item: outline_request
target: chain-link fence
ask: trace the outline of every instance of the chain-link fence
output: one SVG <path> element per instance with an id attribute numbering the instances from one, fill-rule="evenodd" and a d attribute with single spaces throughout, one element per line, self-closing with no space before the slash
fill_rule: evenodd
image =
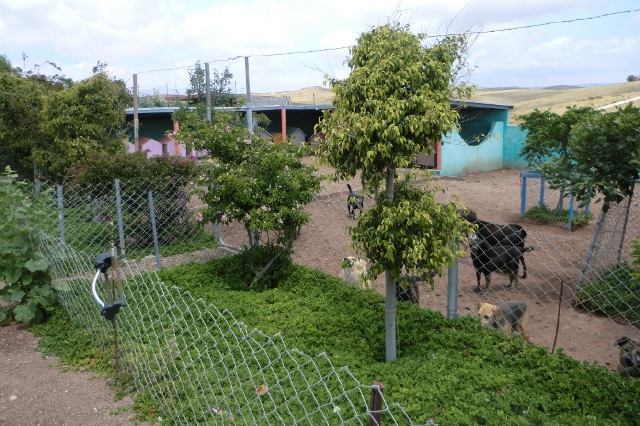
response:
<path id="1" fill-rule="evenodd" d="M 59 241 L 63 244 L 67 244 L 77 250 L 96 255 L 110 246 L 112 237 L 122 258 L 139 259 L 150 256 L 155 258 L 159 270 L 161 266 L 161 258 L 181 253 L 187 253 L 217 246 L 217 241 L 212 225 L 203 225 L 200 211 L 204 206 L 194 194 L 192 184 L 187 180 L 172 179 L 167 181 L 143 182 L 117 180 L 92 186 L 54 185 L 44 182 L 36 182 L 37 190 L 50 192 L 54 207 L 49 220 L 57 222 Z"/>
<path id="2" fill-rule="evenodd" d="M 134 377 L 137 387 L 150 391 L 164 408 L 163 416 L 174 424 L 225 423 L 238 420 L 248 424 L 343 424 L 377 424 L 382 415 L 385 424 L 411 423 L 401 406 L 386 402 L 376 385 L 360 383 L 346 368 L 335 368 L 326 356 L 310 357 L 286 346 L 282 339 L 269 337 L 236 321 L 231 313 L 222 311 L 175 288 L 166 287 L 153 272 L 157 265 L 140 257 L 152 254 L 157 240 L 158 255 L 164 266 L 193 261 L 195 249 L 206 248 L 203 259 L 230 254 L 225 248 L 240 249 L 248 245 L 248 234 L 239 222 L 212 228 L 197 224 L 199 202 L 192 196 L 185 197 L 188 186 L 178 184 L 157 189 L 113 182 L 113 186 L 87 189 L 56 188 L 51 197 L 55 207 L 50 218 L 60 226 L 56 238 L 43 238 L 41 246 L 51 263 L 58 296 L 74 322 L 88 329 L 106 350 L 113 350 L 114 328 L 100 316 L 89 292 L 95 255 L 110 248 L 110 229 L 104 218 L 114 218 L 114 241 L 124 241 L 121 264 L 128 306 L 117 316 L 120 356 L 123 368 Z M 516 292 L 508 288 L 509 278 L 495 271 L 491 293 L 477 290 L 476 272 L 469 255 L 459 261 L 455 276 L 437 277 L 434 290 L 421 286 L 420 306 L 447 314 L 453 309 L 460 315 L 476 315 L 478 304 L 488 301 L 495 304 L 514 299 L 528 303 L 533 342 L 554 349 L 560 347 L 573 358 L 601 363 L 614 370 L 618 354 L 612 343 L 621 336 L 639 337 L 640 294 L 629 278 L 629 269 L 620 271 L 621 260 L 628 259 L 628 242 L 636 234 L 629 219 L 625 235 L 610 242 L 539 232 L 529 232 L 525 244 L 535 249 L 524 254 L 529 277 L 519 280 Z M 348 229 L 356 222 L 347 214 L 347 192 L 320 195 L 305 208 L 312 216 L 294 243 L 294 261 L 340 277 L 342 258 L 352 254 Z M 618 230 L 621 216 L 635 217 L 632 213 L 612 211 L 607 215 Z M 457 294 L 446 294 L 452 278 L 457 282 Z M 134 220 L 148 214 L 150 222 L 143 227 Z M 606 221 L 599 226 L 601 235 L 611 235 Z M 380 291 L 385 291 L 381 277 L 372 284 Z M 163 226 L 184 227 L 163 232 Z M 365 197 L 365 212 L 373 201 Z M 190 240 L 191 247 L 182 241 L 183 236 Z M 618 258 L 621 241 L 623 257 Z"/>
<path id="3" fill-rule="evenodd" d="M 195 299 L 187 292 L 164 285 L 153 270 L 147 272 L 135 259 L 120 262 L 126 305 L 115 318 L 116 326 L 100 317 L 98 307 L 91 297 L 91 282 L 98 270 L 92 268 L 94 260 L 90 254 L 78 251 L 56 239 L 42 236 L 40 248 L 51 262 L 51 270 L 59 299 L 75 323 L 88 330 L 105 351 L 114 352 L 116 338 L 118 343 L 117 359 L 121 369 L 133 377 L 136 387 L 147 390 L 162 405 L 162 418 L 173 424 L 351 424 L 376 425 L 384 419 L 385 424 L 412 424 L 401 406 L 386 402 L 378 384 L 361 384 L 346 367 L 335 367 L 326 355 L 309 356 L 295 349 L 288 348 L 280 336 L 270 337 L 237 321 L 231 313 Z M 108 299 L 103 289 L 98 287 L 102 300 Z M 221 249 L 211 255 L 223 255 Z M 111 273 L 111 282 L 117 278 Z"/>

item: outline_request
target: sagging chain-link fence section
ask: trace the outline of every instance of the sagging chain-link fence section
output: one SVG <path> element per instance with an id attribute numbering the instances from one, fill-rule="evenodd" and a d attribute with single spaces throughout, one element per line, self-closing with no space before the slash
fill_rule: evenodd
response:
<path id="1" fill-rule="evenodd" d="M 268 336 L 237 321 L 231 313 L 193 298 L 190 293 L 166 286 L 155 273 L 143 270 L 136 260 L 125 260 L 120 263 L 127 303 L 116 317 L 118 333 L 118 355 L 122 369 L 132 376 L 137 389 L 149 391 L 155 400 L 161 402 L 161 417 L 173 424 L 264 424 L 291 425 L 296 424 L 319 425 L 359 424 L 366 425 L 412 424 L 400 405 L 386 402 L 378 385 L 362 385 L 347 368 L 336 368 L 325 354 L 311 356 L 287 347 L 281 336 Z M 92 255 L 75 249 L 68 244 L 61 244 L 58 239 L 42 236 L 40 243 L 41 249 L 51 263 L 51 270 L 59 298 L 73 322 L 86 329 L 105 351 L 114 353 L 114 325 L 100 316 L 98 307 L 91 297 L 91 282 L 94 275 Z"/>
<path id="2" fill-rule="evenodd" d="M 113 237 L 121 258 L 138 259 L 148 256 L 155 257 L 158 269 L 161 265 L 161 257 L 193 251 L 197 249 L 216 247 L 217 241 L 211 225 L 203 226 L 200 211 L 204 206 L 193 194 L 192 184 L 189 180 L 172 179 L 167 181 L 143 182 L 114 180 L 98 185 L 77 186 L 69 185 L 55 185 L 45 182 L 36 182 L 36 189 L 42 191 L 48 190 L 51 195 L 52 207 L 50 221 L 57 223 L 59 240 L 63 245 L 67 244 L 77 250 L 96 255 L 109 247 Z M 111 220 L 115 226 L 111 230 Z"/>

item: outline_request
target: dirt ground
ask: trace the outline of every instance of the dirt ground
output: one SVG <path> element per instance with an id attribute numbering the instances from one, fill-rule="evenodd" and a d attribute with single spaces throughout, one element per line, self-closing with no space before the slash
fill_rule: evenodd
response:
<path id="1" fill-rule="evenodd" d="M 119 401 L 114 401 L 114 393 L 105 380 L 88 371 L 63 371 L 62 367 L 52 366 L 59 360 L 55 357 L 45 357 L 36 350 L 37 339 L 22 325 L 14 324 L 0 328 L 0 426 L 30 426 L 34 425 L 51 426 L 99 426 L 104 425 L 123 426 L 136 424 L 131 419 L 133 415 L 131 398 L 126 397 Z"/>
<path id="2" fill-rule="evenodd" d="M 460 261 L 457 300 L 457 311 L 460 315 L 475 314 L 480 303 L 486 301 L 494 303 L 509 299 L 526 301 L 531 313 L 531 333 L 534 344 L 560 348 L 576 359 L 596 362 L 613 370 L 617 364 L 617 352 L 612 343 L 624 334 L 638 338 L 638 330 L 605 317 L 592 315 L 572 306 L 573 294 L 584 257 L 595 226 L 595 219 L 586 227 L 570 232 L 563 227 L 530 223 L 520 218 L 520 171 L 507 169 L 455 178 L 444 178 L 437 181 L 445 190 L 441 200 L 450 199 L 454 195 L 482 219 L 498 223 L 520 223 L 528 230 L 527 244 L 536 247 L 527 257 L 529 278 L 520 281 L 517 293 L 506 289 L 508 277 L 495 273 L 493 291 L 486 295 L 476 291 L 475 276 L 468 256 Z M 44 356 L 35 350 L 36 340 L 22 325 L 0 326 L 0 425 L 133 425 L 130 399 L 114 402 L 114 395 L 104 380 L 89 372 L 69 372 L 53 366 L 57 358 Z M 351 255 L 347 227 L 354 223 L 346 214 L 346 182 L 326 184 L 318 201 L 308 207 L 312 215 L 310 224 L 303 229 L 295 245 L 294 257 L 297 262 L 318 268 L 341 277 L 340 262 L 344 256 Z M 445 277 L 436 279 L 436 289 L 421 287 L 420 301 L 421 307 L 447 312 L 447 281 Z M 241 231 L 234 236 L 232 229 L 226 229 L 223 237 L 227 243 L 241 245 L 245 234 Z M 384 295 L 384 284 L 380 278 L 373 283 L 376 290 Z M 560 304 L 559 300 L 561 279 L 566 283 Z M 350 181 L 355 190 L 361 188 L 358 178 Z M 558 305 L 560 309 L 558 334 L 556 339 L 556 324 L 558 320 Z M 365 209 L 372 201 L 365 199 Z"/>
<path id="3" fill-rule="evenodd" d="M 536 249 L 526 255 L 528 278 L 519 280 L 518 290 L 514 292 L 507 288 L 508 276 L 497 272 L 492 275 L 492 289 L 487 295 L 477 290 L 476 277 L 469 255 L 459 261 L 457 300 L 457 315 L 476 315 L 479 305 L 484 302 L 495 304 L 508 300 L 519 300 L 527 303 L 531 318 L 531 334 L 534 343 L 556 351 L 560 348 L 575 359 L 598 363 L 612 370 L 618 367 L 618 348 L 612 345 L 621 336 L 640 337 L 639 330 L 613 318 L 589 313 L 576 306 L 575 290 L 579 280 L 600 209 L 599 203 L 590 206 L 595 218 L 586 226 L 569 231 L 565 224 L 537 224 L 520 216 L 521 170 L 504 169 L 496 171 L 473 174 L 455 178 L 443 177 L 435 182 L 446 191 L 439 197 L 440 201 L 455 199 L 475 211 L 480 219 L 500 224 L 515 223 L 523 225 L 529 234 L 525 242 Z M 349 248 L 348 227 L 354 223 L 346 214 L 347 191 L 345 182 L 326 184 L 324 191 L 326 195 L 321 206 L 310 206 L 311 222 L 302 232 L 296 244 L 294 257 L 297 262 L 321 269 L 336 276 L 341 276 L 340 262 L 344 256 L 356 254 Z M 420 289 L 420 306 L 448 314 L 448 284 L 446 276 L 437 278 L 434 291 L 424 284 Z M 379 277 L 372 285 L 381 294 L 385 293 L 384 277 Z M 349 182 L 356 191 L 361 186 L 357 177 Z M 371 204 L 373 200 L 365 200 L 365 208 Z"/>

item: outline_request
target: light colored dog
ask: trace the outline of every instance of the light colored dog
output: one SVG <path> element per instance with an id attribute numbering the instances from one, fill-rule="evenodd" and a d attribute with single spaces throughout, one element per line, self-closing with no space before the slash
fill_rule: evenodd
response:
<path id="1" fill-rule="evenodd" d="M 478 312 L 482 324 L 486 327 L 500 330 L 505 335 L 509 336 L 518 331 L 526 340 L 531 341 L 529 330 L 529 315 L 527 311 L 527 306 L 524 302 L 511 301 L 507 301 L 497 305 L 493 305 L 489 303 L 484 303 L 480 305 Z"/>
<path id="2" fill-rule="evenodd" d="M 350 257 L 345 257 L 341 263 L 343 279 L 350 285 L 363 289 L 370 288 L 371 284 L 370 281 L 364 279 L 363 275 L 367 272 L 368 266 L 366 261 L 358 257 L 348 256 Z"/>

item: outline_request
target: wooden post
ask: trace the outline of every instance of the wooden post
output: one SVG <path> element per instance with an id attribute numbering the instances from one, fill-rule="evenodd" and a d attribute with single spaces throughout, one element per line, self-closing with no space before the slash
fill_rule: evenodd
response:
<path id="1" fill-rule="evenodd" d="M 282 141 L 286 141 L 287 139 L 287 133 L 286 126 L 287 128 L 286 119 L 286 110 L 284 105 L 283 104 L 281 111 L 281 119 L 282 137 Z"/>
<path id="2" fill-rule="evenodd" d="M 139 141 L 139 127 L 138 104 L 138 91 L 137 74 L 133 74 L 133 95 L 134 93 L 133 99 L 134 121 L 134 140 L 135 152 L 138 152 L 140 150 Z"/>
<path id="3" fill-rule="evenodd" d="M 384 387 L 383 383 L 379 382 L 373 382 L 371 390 L 370 413 L 369 426 L 380 426 L 381 417 L 382 411 L 382 392 L 384 391 Z"/>

